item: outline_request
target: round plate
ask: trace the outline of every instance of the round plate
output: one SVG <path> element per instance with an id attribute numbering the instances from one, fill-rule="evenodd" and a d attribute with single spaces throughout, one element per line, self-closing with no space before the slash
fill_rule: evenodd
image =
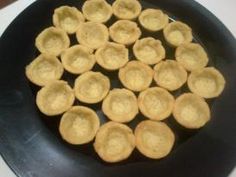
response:
<path id="1" fill-rule="evenodd" d="M 47 1 L 38 1 L 30 6 L 20 15 L 15 20 L 8 28 L 1 38 L 0 44 L 0 151 L 3 157 L 16 174 L 21 177 L 106 177 L 129 177 L 133 176 L 142 177 L 146 176 L 151 177 L 161 176 L 166 177 L 178 176 L 183 177 L 226 177 L 236 164 L 236 133 L 235 129 L 236 121 L 236 111 L 235 107 L 236 95 L 236 43 L 234 38 L 219 20 L 204 8 L 195 2 L 188 0 L 167 0 L 163 1 L 149 0 L 141 1 L 144 8 L 161 8 L 173 17 L 189 24 L 193 29 L 195 35 L 195 40 L 202 43 L 207 51 L 211 59 L 211 63 L 222 72 L 227 81 L 225 90 L 221 96 L 215 100 L 210 100 L 212 115 L 212 120 L 202 129 L 198 131 L 188 131 L 177 125 L 171 117 L 167 122 L 174 130 L 176 135 L 177 141 L 173 150 L 169 156 L 161 160 L 150 160 L 141 156 L 139 152 L 135 151 L 127 161 L 116 164 L 108 164 L 103 162 L 98 157 L 94 151 L 91 144 L 83 146 L 71 146 L 61 140 L 57 128 L 60 117 L 48 118 L 42 115 L 38 110 L 35 104 L 35 94 L 39 88 L 34 86 L 28 82 L 25 76 L 25 67 L 38 53 L 34 46 L 34 41 L 37 35 L 41 31 L 52 24 L 51 21 L 53 10 L 57 7 L 64 4 L 76 6 L 81 9 L 83 1 L 73 0 L 49 0 Z M 111 73 L 105 72 L 112 78 L 113 86 L 120 86 L 114 76 L 118 73 Z M 94 106 L 103 121 L 106 120 L 100 111 L 99 104 Z M 69 79 L 75 79 L 67 73 L 63 77 Z M 130 124 L 131 127 L 135 125 L 135 122 Z"/>

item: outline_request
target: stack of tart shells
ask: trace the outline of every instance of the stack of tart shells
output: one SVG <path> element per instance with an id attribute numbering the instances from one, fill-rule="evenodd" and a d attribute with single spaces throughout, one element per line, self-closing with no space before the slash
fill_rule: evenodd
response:
<path id="1" fill-rule="evenodd" d="M 36 103 L 40 111 L 47 116 L 61 116 L 59 131 L 63 140 L 74 145 L 80 145 L 92 142 L 95 150 L 101 159 L 110 163 L 120 162 L 128 158 L 135 148 L 146 157 L 154 159 L 162 159 L 170 153 L 175 143 L 175 135 L 171 129 L 164 121 L 172 115 L 176 122 L 186 129 L 200 129 L 211 119 L 210 109 L 207 100 L 218 97 L 223 92 L 225 85 L 225 80 L 222 74 L 215 68 L 209 65 L 209 56 L 202 45 L 193 41 L 193 33 L 190 26 L 180 21 L 171 21 L 167 14 L 160 9 L 143 9 L 138 0 L 116 0 L 111 5 L 104 0 L 86 0 L 80 10 L 76 7 L 62 6 L 55 9 L 52 19 L 53 25 L 43 30 L 36 38 L 35 45 L 40 53 L 26 68 L 25 72 L 28 79 L 40 88 L 36 96 Z M 109 74 L 104 74 L 103 70 L 110 72 L 115 72 L 123 88 L 113 88 L 110 81 Z M 102 126 L 98 115 L 89 105 L 99 104 L 103 113 L 108 119 Z M 76 76 L 73 86 L 61 78 L 65 71 Z M 126 124 L 136 119 L 141 116 L 147 119 L 139 122 L 134 131 Z M 167 58 L 165 43 L 175 50 L 175 58 Z M 187 86 L 189 91 L 176 97 L 176 91 Z M 76 38 L 78 43 L 72 46 L 70 40 L 73 34 Z M 95 64 L 104 69 L 100 71 L 93 71 Z M 155 34 L 163 35 L 165 40 L 154 38 Z M 117 19 L 109 26 L 111 18 Z M 149 36 L 142 36 L 143 32 L 148 32 Z M 79 99 L 79 104 L 74 102 Z"/>

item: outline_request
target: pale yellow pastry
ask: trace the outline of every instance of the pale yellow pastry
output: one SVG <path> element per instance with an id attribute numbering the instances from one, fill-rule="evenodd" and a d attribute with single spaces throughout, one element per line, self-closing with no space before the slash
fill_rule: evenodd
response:
<path id="1" fill-rule="evenodd" d="M 185 93 L 177 98 L 175 104 L 174 108 L 173 113 L 175 119 L 178 123 L 186 128 L 193 129 L 197 129 L 203 127 L 210 119 L 210 110 L 208 105 L 204 99 L 199 96 L 195 94 L 189 93 Z"/>
<path id="2" fill-rule="evenodd" d="M 113 3 L 112 7 L 114 15 L 119 19 L 132 20 L 136 18 L 137 18 L 140 13 L 142 8 L 140 2 L 137 0 L 117 0 Z"/>
<path id="3" fill-rule="evenodd" d="M 137 149 L 145 156 L 149 158 L 156 159 L 160 159 L 168 155 L 172 149 L 175 141 L 175 137 L 173 132 L 172 131 L 165 123 L 148 120 L 139 123 L 135 129 L 135 133 L 136 145 Z"/>
<path id="4" fill-rule="evenodd" d="M 82 9 L 84 16 L 87 20 L 95 22 L 104 23 L 108 21 L 111 18 L 112 14 L 112 9 L 111 5 L 110 5 L 104 0 L 88 0 L 86 1 L 85 1 L 82 7 Z"/>
<path id="5" fill-rule="evenodd" d="M 157 84 L 158 85 L 171 91 L 177 90 L 185 84 L 187 80 L 187 71 L 177 62 L 173 60 L 165 60 L 167 61 L 162 61 L 155 66 L 154 69 L 154 79 Z"/>
<path id="6" fill-rule="evenodd" d="M 225 85 L 225 80 L 223 76 L 218 70 L 213 67 L 208 67 L 202 69 L 193 71 L 190 75 L 188 79 L 188 86 L 191 91 L 192 92 L 202 97 L 207 98 L 212 98 L 217 97 L 223 92 Z"/>
<path id="7" fill-rule="evenodd" d="M 110 42 L 109 42 L 97 50 L 95 54 L 97 63 L 102 67 L 108 70 L 116 70 L 122 67 L 128 62 L 129 58 L 129 52 L 127 48 L 123 45 Z"/>
<path id="8" fill-rule="evenodd" d="M 69 143 L 74 145 L 78 145 L 85 144 L 91 142 L 94 138 L 98 130 L 100 125 L 100 121 L 96 113 L 91 109 L 87 107 L 81 106 L 75 106 L 71 108 L 65 113 L 64 113 L 60 121 L 59 130 L 60 133 L 63 139 Z"/>
<path id="9" fill-rule="evenodd" d="M 66 31 L 67 33 L 72 34 L 76 32 L 80 24 L 84 22 L 85 20 L 83 14 L 75 7 L 66 6 L 62 6 L 54 10 L 53 19 L 53 24 L 58 28 L 60 28 Z"/>
<path id="10" fill-rule="evenodd" d="M 109 35 L 107 27 L 104 24 L 95 22 L 87 22 L 80 25 L 79 28 L 76 33 L 76 36 L 79 43 L 93 49 L 97 49 L 97 48 L 101 47 L 106 44 L 109 38 Z"/>
<path id="11" fill-rule="evenodd" d="M 142 26 L 144 28 L 149 31 L 154 32 L 162 30 L 169 22 L 169 18 L 168 15 L 164 14 L 162 10 L 156 9 L 144 9 L 146 10 L 142 11 L 139 17 L 139 22 Z"/>
<path id="12" fill-rule="evenodd" d="M 74 89 L 76 98 L 82 102 L 87 103 L 94 104 L 92 103 L 97 103 L 103 100 L 108 93 L 110 89 L 110 82 L 108 77 L 99 72 L 88 71 L 78 77 L 75 81 Z"/>
<path id="13" fill-rule="evenodd" d="M 94 144 L 94 148 L 97 153 L 100 157 L 103 160 L 110 163 L 118 162 L 127 159 L 131 154 L 135 147 L 135 138 L 131 129 L 126 125 L 120 123 L 112 122 L 108 122 L 101 126 L 97 133 Z"/>
<path id="14" fill-rule="evenodd" d="M 51 55 L 57 56 L 60 55 L 63 50 L 67 49 L 70 45 L 70 40 L 66 32 L 60 28 L 50 27 L 44 30 L 38 35 L 36 39 L 35 44 L 37 48 L 41 53 L 45 53 Z"/>
<path id="15" fill-rule="evenodd" d="M 109 28 L 109 30 L 110 36 L 112 40 L 118 43 L 126 45 L 130 45 L 134 43 L 135 41 L 139 39 L 141 35 L 141 31 L 136 22 L 125 20 L 120 20 L 116 22 Z"/>
<path id="16" fill-rule="evenodd" d="M 122 123 L 131 122 L 129 121 L 133 120 L 138 113 L 138 108 L 137 99 L 134 93 L 126 89 L 114 89 L 110 91 L 108 95 L 104 100 L 102 106 L 102 110 L 103 112 L 110 120 Z"/>
<path id="17" fill-rule="evenodd" d="M 119 72 L 119 78 L 121 82 L 125 87 L 129 89 L 137 92 L 142 91 L 146 89 L 151 85 L 153 78 L 153 71 L 151 67 L 139 61 L 130 61 L 127 65 L 120 69 Z"/>
<path id="18" fill-rule="evenodd" d="M 147 37 L 136 41 L 133 47 L 133 51 L 136 58 L 146 64 L 147 64 L 151 65 L 156 64 L 165 58 L 166 53 L 164 47 L 162 46 L 162 42 L 151 37 Z"/>
<path id="19" fill-rule="evenodd" d="M 168 24 L 164 29 L 164 36 L 166 41 L 172 46 L 177 47 L 181 45 L 186 43 L 190 43 L 193 39 L 192 30 L 187 24 L 177 21 L 176 21 Z"/>
<path id="20" fill-rule="evenodd" d="M 60 79 L 62 75 L 64 70 L 62 65 L 58 59 L 57 57 L 45 54 L 41 54 L 28 65 L 26 67 L 26 75 L 29 80 L 35 84 L 39 86 L 43 86 L 52 81 Z"/>
<path id="21" fill-rule="evenodd" d="M 67 82 L 63 81 L 59 80 L 61 81 L 54 81 L 49 83 L 38 91 L 36 98 L 36 103 L 40 111 L 46 115 L 51 116 L 59 115 L 70 109 L 74 102 L 75 97 L 73 91 Z"/>
<path id="22" fill-rule="evenodd" d="M 155 120 L 160 121 L 165 119 L 171 115 L 173 108 L 175 99 L 174 98 L 168 91 L 162 88 L 158 87 L 151 87 L 153 88 L 149 88 L 140 93 L 138 99 L 138 104 L 139 108 L 143 115 L 153 120 Z"/>
<path id="23" fill-rule="evenodd" d="M 93 50 L 85 46 L 81 45 L 75 45 L 70 48 L 65 50 L 61 55 L 61 60 L 64 67 L 67 71 L 73 74 L 79 74 L 83 73 L 92 69 L 96 62 L 95 57 L 93 53 Z"/>
<path id="24" fill-rule="evenodd" d="M 176 50 L 175 55 L 176 59 L 186 70 L 191 71 L 204 68 L 208 63 L 209 60 L 207 54 L 201 45 L 193 43 L 188 43 L 186 44 L 180 45 Z"/>

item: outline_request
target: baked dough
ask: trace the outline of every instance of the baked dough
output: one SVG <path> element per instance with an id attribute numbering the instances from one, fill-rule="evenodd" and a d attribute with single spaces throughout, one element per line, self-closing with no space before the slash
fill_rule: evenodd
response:
<path id="1" fill-rule="evenodd" d="M 121 82 L 125 87 L 129 89 L 137 92 L 142 91 L 146 89 L 151 85 L 153 78 L 153 72 L 152 68 L 145 64 L 139 61 L 130 61 L 127 65 L 119 70 L 119 78 Z"/>
<path id="2" fill-rule="evenodd" d="M 121 161 L 127 159 L 131 154 L 135 147 L 135 138 L 131 129 L 126 125 L 120 123 L 112 122 L 108 122 L 101 126 L 97 133 L 94 144 L 94 148 L 95 150 L 102 160 L 112 163 Z"/>
<path id="3" fill-rule="evenodd" d="M 82 7 L 82 10 L 84 15 L 87 20 L 95 22 L 104 23 L 108 21 L 111 17 L 112 15 L 112 9 L 111 5 L 110 5 L 104 0 L 87 0 Z"/>
<path id="4" fill-rule="evenodd" d="M 168 60 L 158 63 L 154 68 L 154 79 L 156 83 L 160 86 L 169 90 L 172 91 L 176 90 L 183 86 L 184 84 L 187 80 L 187 71 L 177 62 L 173 60 Z"/>
<path id="5" fill-rule="evenodd" d="M 154 32 L 162 30 L 169 22 L 169 18 L 168 15 L 164 14 L 162 10 L 156 9 L 147 9 L 143 11 L 142 11 L 139 17 L 139 21 L 143 28 L 144 28 L 149 31 Z"/>
<path id="6" fill-rule="evenodd" d="M 74 89 L 76 98 L 82 102 L 91 104 L 96 103 L 97 103 L 103 100 L 108 93 L 110 89 L 110 82 L 108 77 L 99 72 L 88 71 L 78 77 L 75 81 Z"/>
<path id="7" fill-rule="evenodd" d="M 129 122 L 135 118 L 135 117 L 138 113 L 139 112 L 138 109 L 137 99 L 134 93 L 126 89 L 114 89 L 110 91 L 108 95 L 104 100 L 102 106 L 102 110 L 105 115 L 111 120 L 117 122 L 124 123 Z"/>
<path id="8" fill-rule="evenodd" d="M 67 33 L 72 34 L 76 32 L 80 24 L 84 22 L 85 20 L 83 15 L 77 8 L 68 6 L 62 6 L 54 10 L 53 19 L 53 24 L 58 28 L 60 28 L 66 31 Z"/>
<path id="9" fill-rule="evenodd" d="M 193 71 L 190 75 L 188 79 L 188 86 L 191 91 L 192 92 L 202 97 L 207 98 L 212 98 L 217 97 L 223 92 L 225 85 L 225 80 L 223 76 L 218 70 L 213 67 L 207 67 L 209 68 L 204 68 L 199 70 Z"/>
<path id="10" fill-rule="evenodd" d="M 95 57 L 93 53 L 93 50 L 85 46 L 81 45 L 76 45 L 64 51 L 61 55 L 61 60 L 64 67 L 67 71 L 73 74 L 79 74 L 83 73 L 92 69 L 96 62 Z"/>
<path id="11" fill-rule="evenodd" d="M 136 58 L 146 64 L 147 64 L 151 65 L 156 64 L 165 58 L 165 50 L 163 46 L 162 47 L 162 42 L 151 37 L 147 37 L 136 41 L 133 47 L 133 51 Z"/>
<path id="12" fill-rule="evenodd" d="M 140 13 L 142 8 L 140 2 L 137 0 L 117 0 L 113 3 L 112 7 L 114 15 L 119 19 L 132 20 L 136 19 Z"/>
<path id="13" fill-rule="evenodd" d="M 35 59 L 27 66 L 26 67 L 26 75 L 29 80 L 35 84 L 39 86 L 43 86 L 52 81 L 60 79 L 62 75 L 64 70 L 62 65 L 58 59 L 54 56 L 49 55 L 45 54 L 41 54 Z"/>
<path id="14" fill-rule="evenodd" d="M 97 48 L 101 47 L 106 44 L 109 38 L 109 35 L 107 27 L 104 24 L 95 22 L 87 22 L 80 25 L 79 28 L 76 33 L 76 36 L 79 43 L 93 49 L 97 49 Z"/>
<path id="15" fill-rule="evenodd" d="M 193 129 L 197 129 L 203 127 L 210 119 L 210 110 L 208 105 L 204 99 L 199 96 L 195 94 L 189 93 L 185 93 L 177 98 L 175 104 L 173 112 L 174 117 L 177 122 L 186 128 Z"/>
<path id="16" fill-rule="evenodd" d="M 138 104 L 139 108 L 143 115 L 153 120 L 155 120 L 160 121 L 165 119 L 171 115 L 173 108 L 175 99 L 174 98 L 168 91 L 162 88 L 158 87 L 151 87 L 153 88 L 149 88 L 139 94 L 138 100 Z"/>
<path id="17" fill-rule="evenodd" d="M 156 159 L 160 159 L 168 155 L 170 152 L 174 144 L 175 138 L 175 137 L 172 131 L 165 123 L 161 122 L 157 122 L 149 120 L 147 120 L 139 123 L 135 129 L 135 133 L 136 145 L 137 149 L 145 156 L 149 158 Z"/>
<path id="18" fill-rule="evenodd" d="M 102 67 L 107 70 L 116 70 L 122 67 L 128 62 L 129 58 L 129 52 L 127 48 L 123 45 L 110 42 L 107 43 L 107 44 L 97 50 L 95 54 L 97 63 Z"/>
<path id="19" fill-rule="evenodd" d="M 38 50 L 42 53 L 43 53 L 56 56 L 60 55 L 63 50 L 67 49 L 70 45 L 70 40 L 68 36 L 65 31 L 59 28 L 51 27 L 44 29 L 36 38 L 35 44 Z"/>
<path id="20" fill-rule="evenodd" d="M 139 39 L 141 35 L 141 31 L 136 22 L 125 20 L 120 20 L 116 22 L 109 28 L 109 30 L 110 36 L 112 40 L 118 43 L 126 45 L 130 45 L 134 43 L 135 41 Z"/>
<path id="21" fill-rule="evenodd" d="M 74 102 L 75 97 L 73 91 L 67 82 L 63 81 L 59 80 L 61 81 L 54 81 L 49 83 L 38 91 L 36 98 L 36 103 L 38 107 L 41 112 L 48 116 L 52 116 L 59 115 L 70 109 Z"/>
<path id="22" fill-rule="evenodd" d="M 69 143 L 74 145 L 78 145 L 85 144 L 91 142 L 94 138 L 100 125 L 100 121 L 96 113 L 91 109 L 87 107 L 81 106 L 74 106 L 65 113 L 64 114 L 61 119 L 59 127 L 59 131 L 63 139 Z"/>
<path id="23" fill-rule="evenodd" d="M 165 39 L 171 46 L 176 47 L 180 46 L 181 45 L 186 43 L 190 43 L 193 39 L 192 30 L 187 24 L 177 21 L 176 21 L 168 24 L 164 29 L 164 37 Z"/>
<path id="24" fill-rule="evenodd" d="M 186 70 L 191 71 L 204 68 L 208 63 L 209 60 L 207 54 L 201 45 L 193 43 L 189 43 L 179 46 L 176 50 L 175 55 L 176 59 Z"/>

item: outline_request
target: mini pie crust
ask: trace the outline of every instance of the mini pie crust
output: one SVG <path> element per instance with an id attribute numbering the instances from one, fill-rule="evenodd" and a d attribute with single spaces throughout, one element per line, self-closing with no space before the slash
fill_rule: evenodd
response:
<path id="1" fill-rule="evenodd" d="M 110 81 L 108 77 L 99 72 L 96 72 L 88 71 L 78 77 L 75 81 L 75 87 L 74 85 L 75 94 L 76 98 L 82 102 L 91 104 L 96 103 L 97 103 L 103 100 L 108 93 L 110 89 Z"/>
<path id="2" fill-rule="evenodd" d="M 101 126 L 97 133 L 94 144 L 94 148 L 97 153 L 103 161 L 110 162 L 110 163 L 119 162 L 128 158 L 131 154 L 135 147 L 135 138 L 132 131 L 128 126 L 123 124 L 110 121 Z"/>
<path id="3" fill-rule="evenodd" d="M 152 68 L 145 64 L 139 61 L 130 61 L 127 65 L 119 70 L 119 78 L 121 82 L 125 87 L 129 89 L 137 92 L 142 91 L 146 89 L 151 85 L 153 78 L 153 72 Z"/>
<path id="4" fill-rule="evenodd" d="M 142 62 L 150 65 L 156 64 L 165 58 L 165 54 L 166 54 L 164 47 L 162 46 L 162 42 L 151 37 L 147 37 L 136 41 L 133 47 L 133 51 L 136 58 Z"/>
<path id="5" fill-rule="evenodd" d="M 173 146 L 175 141 L 175 137 L 173 132 L 172 131 L 166 124 L 162 122 L 158 122 L 149 120 L 145 120 L 145 121 L 140 122 L 135 129 L 135 133 L 136 145 L 137 149 L 145 156 L 149 158 L 156 159 L 160 159 L 168 155 L 170 152 Z"/>
<path id="6" fill-rule="evenodd" d="M 42 53 L 56 56 L 60 55 L 63 50 L 67 49 L 70 45 L 70 40 L 68 36 L 65 31 L 59 28 L 51 27 L 44 29 L 36 38 L 35 44 L 38 50 Z"/>
<path id="7" fill-rule="evenodd" d="M 154 32 L 162 30 L 169 22 L 169 18 L 168 15 L 164 14 L 162 10 L 156 9 L 147 9 L 143 11 L 142 11 L 139 17 L 139 22 L 142 26 L 144 28 L 149 31 Z"/>
<path id="8" fill-rule="evenodd" d="M 149 88 L 139 94 L 138 100 L 138 104 L 139 108 L 143 115 L 153 120 L 155 120 L 160 121 L 165 119 L 171 115 L 173 108 L 175 99 L 174 98 L 168 91 L 162 88 L 158 87 L 151 87 L 153 88 Z"/>
<path id="9" fill-rule="evenodd" d="M 61 56 L 61 60 L 64 67 L 67 71 L 73 74 L 79 74 L 83 73 L 92 69 L 96 62 L 95 57 L 93 53 L 93 50 L 85 46 L 79 45 L 75 45 L 68 49 L 63 52 Z"/>
<path id="10" fill-rule="evenodd" d="M 52 116 L 59 115 L 65 112 L 69 109 L 70 109 L 74 102 L 75 97 L 73 91 L 67 82 L 63 81 L 59 80 L 61 81 L 54 81 L 41 88 L 37 94 L 36 99 L 36 103 L 38 107 L 41 112 L 48 116 Z"/>
<path id="11" fill-rule="evenodd" d="M 116 122 L 125 123 L 129 122 L 135 118 L 139 111 L 138 108 L 137 99 L 134 93 L 126 89 L 114 89 L 110 91 L 108 95 L 104 100 L 102 106 L 102 110 L 105 115 L 111 120 Z"/>
<path id="12" fill-rule="evenodd" d="M 58 28 L 60 28 L 64 30 L 69 34 L 72 34 L 76 32 L 80 24 L 84 22 L 85 20 L 83 15 L 77 8 L 68 6 L 62 6 L 56 9 L 55 10 L 53 16 L 53 24 Z"/>
<path id="13" fill-rule="evenodd" d="M 58 59 L 57 57 L 45 54 L 41 54 L 35 59 L 27 66 L 26 67 L 26 75 L 29 80 L 33 83 L 39 86 L 44 86 L 52 81 L 60 79 L 62 75 L 64 70 L 62 65 Z"/>
<path id="14" fill-rule="evenodd" d="M 84 15 L 87 20 L 95 22 L 104 23 L 108 21 L 111 18 L 112 14 L 112 8 L 110 4 L 109 4 L 104 0 L 87 0 L 82 7 L 82 10 Z"/>
<path id="15" fill-rule="evenodd" d="M 110 36 L 112 40 L 118 43 L 126 45 L 130 45 L 134 43 L 135 41 L 139 39 L 141 35 L 141 31 L 136 22 L 131 21 L 127 20 L 120 20 L 116 22 L 109 28 L 109 30 Z"/>
<path id="16" fill-rule="evenodd" d="M 119 19 L 129 20 L 133 20 L 137 18 L 138 17 L 140 13 L 142 8 L 140 2 L 137 0 L 117 0 L 113 3 L 112 7 L 114 15 Z"/>
<path id="17" fill-rule="evenodd" d="M 167 42 L 172 46 L 177 47 L 181 45 L 186 43 L 190 43 L 193 39 L 192 30 L 187 24 L 177 21 L 176 21 L 168 24 L 164 29 L 164 37 Z"/>
<path id="18" fill-rule="evenodd" d="M 176 59 L 186 70 L 191 71 L 204 68 L 208 63 L 209 60 L 207 54 L 201 45 L 193 43 L 189 43 L 179 46 L 176 50 L 175 55 Z"/>
<path id="19" fill-rule="evenodd" d="M 59 127 L 59 131 L 63 139 L 69 143 L 74 145 L 78 145 L 85 144 L 91 142 L 94 138 L 98 130 L 100 125 L 100 121 L 96 113 L 91 109 L 87 107 L 81 106 L 74 106 L 65 113 L 63 115 L 61 119 Z"/>
<path id="20" fill-rule="evenodd" d="M 95 22 L 87 22 L 80 25 L 79 28 L 76 33 L 76 36 L 79 43 L 93 49 L 97 49 L 100 47 L 101 47 L 106 44 L 109 38 L 109 35 L 107 27 L 104 24 Z"/>
<path id="21" fill-rule="evenodd" d="M 169 91 L 173 91 L 178 89 L 184 85 L 184 84 L 187 80 L 187 71 L 177 62 L 173 60 L 167 60 L 159 63 L 154 67 L 154 79 L 157 84 L 158 85 L 169 90 Z"/>
<path id="22" fill-rule="evenodd" d="M 193 71 L 190 75 L 188 79 L 188 86 L 191 91 L 192 92 L 202 97 L 207 98 L 212 98 L 217 97 L 223 92 L 225 85 L 225 80 L 223 76 L 218 70 L 213 67 L 208 67 L 199 70 Z"/>
<path id="23" fill-rule="evenodd" d="M 123 45 L 110 42 L 107 43 L 107 44 L 97 50 L 95 54 L 97 63 L 102 67 L 105 69 L 110 70 L 116 70 L 122 67 L 128 62 L 129 58 L 129 52 L 127 48 Z"/>
<path id="24" fill-rule="evenodd" d="M 175 104 L 173 112 L 174 117 L 177 122 L 181 125 L 186 128 L 193 129 L 197 129 L 203 127 L 210 119 L 210 109 L 208 105 L 204 99 L 199 96 L 195 94 L 189 93 L 185 93 L 177 98 Z"/>

